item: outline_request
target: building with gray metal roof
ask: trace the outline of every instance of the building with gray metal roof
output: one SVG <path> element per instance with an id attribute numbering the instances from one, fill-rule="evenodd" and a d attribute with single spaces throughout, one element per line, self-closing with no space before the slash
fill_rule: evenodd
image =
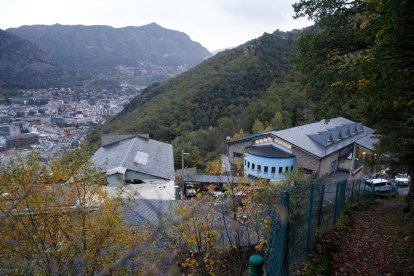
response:
<path id="1" fill-rule="evenodd" d="M 104 143 L 93 156 L 91 160 L 99 168 L 106 173 L 110 186 L 119 186 L 126 183 L 138 183 L 147 182 L 154 179 L 161 179 L 170 180 L 174 179 L 173 150 L 172 145 L 154 140 L 145 135 L 118 135 L 119 140 L 115 134 L 110 137 L 104 137 Z"/>
<path id="2" fill-rule="evenodd" d="M 363 141 L 373 134 L 374 130 L 365 126 L 361 123 L 354 122 L 348 119 L 340 117 L 282 130 L 263 133 L 245 137 L 237 141 L 227 143 L 229 160 L 233 163 L 240 161 L 245 154 L 247 149 L 251 149 L 253 145 L 263 153 L 271 145 L 278 147 L 287 154 L 291 154 L 296 157 L 295 166 L 303 169 L 311 174 L 316 174 L 320 177 L 335 172 L 338 168 L 339 161 L 343 158 L 349 158 L 352 154 L 356 142 Z M 271 166 L 278 167 L 278 163 Z M 256 170 L 259 164 L 255 164 Z"/>

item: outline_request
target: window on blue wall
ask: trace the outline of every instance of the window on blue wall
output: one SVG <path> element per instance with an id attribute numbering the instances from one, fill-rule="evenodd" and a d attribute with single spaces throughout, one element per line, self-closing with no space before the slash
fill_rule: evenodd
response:
<path id="1" fill-rule="evenodd" d="M 255 168 L 255 164 L 253 162 L 252 164 L 252 170 L 256 169 Z"/>
<path id="2" fill-rule="evenodd" d="M 279 173 L 282 173 L 283 172 L 283 168 L 281 167 L 279 167 Z"/>
<path id="3" fill-rule="evenodd" d="M 258 165 L 258 166 L 257 170 L 260 171 L 261 171 L 261 165 Z"/>
<path id="4" fill-rule="evenodd" d="M 264 166 L 264 173 L 268 173 L 268 166 Z"/>
<path id="5" fill-rule="evenodd" d="M 248 168 L 250 168 L 250 162 L 248 162 L 247 165 Z"/>
<path id="6" fill-rule="evenodd" d="M 289 167 L 287 165 L 285 168 L 285 172 L 288 172 L 289 171 Z"/>
<path id="7" fill-rule="evenodd" d="M 244 160 L 244 164 L 246 167 L 247 162 L 248 161 Z"/>
<path id="8" fill-rule="evenodd" d="M 291 166 L 290 169 L 291 173 L 293 170 L 293 166 Z"/>
<path id="9" fill-rule="evenodd" d="M 274 174 L 276 173 L 276 167 L 271 167 L 271 173 Z"/>

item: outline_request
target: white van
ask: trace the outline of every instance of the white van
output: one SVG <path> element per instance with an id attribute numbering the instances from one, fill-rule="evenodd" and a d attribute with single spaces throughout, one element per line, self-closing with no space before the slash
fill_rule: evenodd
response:
<path id="1" fill-rule="evenodd" d="M 369 179 L 365 181 L 365 190 L 368 191 L 372 191 L 373 186 L 374 188 L 374 192 L 389 192 L 394 188 L 394 184 L 388 180 L 386 179 L 380 178 L 376 178 L 374 179 Z"/>

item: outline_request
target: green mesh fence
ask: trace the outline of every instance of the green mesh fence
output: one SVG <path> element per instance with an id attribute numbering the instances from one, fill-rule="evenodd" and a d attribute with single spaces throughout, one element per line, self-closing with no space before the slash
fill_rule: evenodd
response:
<path id="1" fill-rule="evenodd" d="M 319 181 L 315 181 L 297 184 L 286 192 L 288 199 L 288 216 L 287 235 L 281 235 L 281 222 L 277 212 L 273 212 L 272 227 L 272 235 L 268 253 L 266 257 L 266 275 L 294 275 L 300 267 L 307 256 L 313 251 L 316 244 L 335 224 L 338 220 L 342 211 L 345 206 L 354 205 L 366 200 L 370 200 L 374 199 L 374 191 L 367 189 L 364 180 L 345 180 L 340 182 L 326 183 Z"/>

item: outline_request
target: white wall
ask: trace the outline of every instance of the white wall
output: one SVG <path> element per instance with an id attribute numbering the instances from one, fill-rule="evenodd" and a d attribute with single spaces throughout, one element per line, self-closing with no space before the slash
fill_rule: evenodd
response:
<path id="1" fill-rule="evenodd" d="M 129 184 L 119 188 L 117 187 L 111 187 L 107 186 L 106 189 L 111 195 L 124 197 L 131 196 L 138 198 L 146 199 L 169 200 L 175 200 L 175 189 L 174 184 L 175 186 L 174 180 L 151 180 L 153 181 L 148 181 L 144 183 L 138 184 Z M 119 189 L 121 188 L 123 192 L 119 195 Z"/>
<path id="2" fill-rule="evenodd" d="M 142 184 L 131 184 L 126 186 L 138 186 L 137 189 L 139 194 L 138 198 L 151 199 L 173 200 L 175 199 L 175 195 L 174 180 L 151 180 L 153 181 L 149 181 Z"/>

